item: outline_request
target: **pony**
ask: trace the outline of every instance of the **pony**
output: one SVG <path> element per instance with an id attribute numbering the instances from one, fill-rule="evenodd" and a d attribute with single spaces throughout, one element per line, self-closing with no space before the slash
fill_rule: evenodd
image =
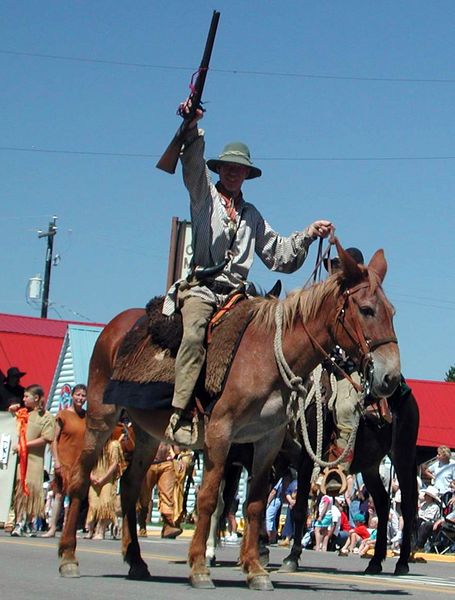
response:
<path id="1" fill-rule="evenodd" d="M 359 422 L 355 440 L 353 459 L 349 469 L 352 474 L 361 473 L 365 484 L 373 500 L 378 517 L 377 540 L 375 545 L 374 554 L 365 570 L 365 574 L 378 574 L 382 572 L 382 562 L 386 558 L 387 544 L 387 527 L 390 505 L 390 497 L 381 480 L 379 468 L 383 458 L 388 454 L 396 471 L 402 498 L 401 504 L 403 520 L 402 539 L 399 558 L 395 567 L 394 575 L 405 575 L 409 573 L 409 560 L 415 525 L 418 498 L 416 445 L 419 423 L 419 412 L 417 402 L 411 390 L 402 378 L 400 384 L 388 399 L 388 404 L 392 417 L 391 423 L 377 416 L 373 418 L 363 415 Z M 298 468 L 298 488 L 296 504 L 293 511 L 294 517 L 294 539 L 290 554 L 284 559 L 280 570 L 287 572 L 296 572 L 302 550 L 302 537 L 306 524 L 309 497 L 314 462 L 306 450 L 301 427 L 298 437 L 302 447 L 302 451 Z M 308 433 L 308 438 L 313 448 L 317 435 L 316 412 L 313 405 L 307 408 L 305 422 Z M 330 439 L 333 423 L 330 415 L 325 415 L 323 435 L 326 447 Z M 327 376 L 324 380 L 324 385 L 330 387 Z M 330 471 L 325 478 L 330 479 Z"/>
<path id="2" fill-rule="evenodd" d="M 385 295 L 381 285 L 388 269 L 383 250 L 376 251 L 368 266 L 358 265 L 335 240 L 343 268 L 323 282 L 306 289 L 297 290 L 282 300 L 275 298 L 255 298 L 248 300 L 252 315 L 235 352 L 223 389 L 212 409 L 203 440 L 205 472 L 198 495 L 198 520 L 189 549 L 190 583 L 197 588 L 214 588 L 205 559 L 206 542 L 229 449 L 233 443 L 252 443 L 254 447 L 252 475 L 246 509 L 247 529 L 242 541 L 240 559 L 250 589 L 265 590 L 274 589 L 269 576 L 260 563 L 258 545 L 270 469 L 284 439 L 286 427 L 295 409 L 288 389 L 283 380 L 283 369 L 292 375 L 294 381 L 308 375 L 321 361 L 323 354 L 338 345 L 357 361 L 361 370 L 368 373 L 370 389 L 377 397 L 389 397 L 400 381 L 400 356 L 393 325 L 393 309 Z M 71 502 L 59 545 L 60 572 L 63 577 L 79 577 L 79 569 L 76 557 L 76 524 L 81 500 L 88 486 L 90 471 L 115 425 L 122 406 L 103 404 L 103 396 L 111 377 L 122 340 L 144 314 L 143 309 L 130 309 L 115 317 L 105 328 L 97 340 L 89 366 L 87 424 L 83 450 L 69 487 Z M 129 577 L 141 579 L 151 576 L 140 554 L 136 528 L 135 502 L 140 484 L 164 434 L 171 410 L 127 408 L 136 433 L 136 447 L 132 461 L 123 475 L 121 498 L 124 523 L 122 534 L 122 553 L 129 566 Z M 234 321 L 243 303 L 241 301 L 230 313 Z"/>

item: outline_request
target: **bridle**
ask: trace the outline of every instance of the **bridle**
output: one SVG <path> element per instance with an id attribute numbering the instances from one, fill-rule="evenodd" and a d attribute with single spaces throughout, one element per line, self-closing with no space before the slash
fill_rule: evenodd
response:
<path id="1" fill-rule="evenodd" d="M 360 367 L 359 372 L 362 374 L 367 387 L 369 387 L 373 373 L 373 361 L 370 353 L 379 347 L 389 343 L 398 343 L 396 336 L 390 336 L 373 340 L 365 336 L 356 310 L 354 304 L 355 302 L 354 297 L 357 292 L 370 286 L 369 281 L 364 281 L 344 291 L 336 310 L 335 322 L 333 332 L 329 330 L 332 339 L 335 346 L 337 343 L 337 328 L 341 327 L 357 348 L 360 356 Z M 346 378 L 358 392 L 368 393 L 369 389 L 365 390 L 364 386 L 354 381 L 332 358 L 329 354 L 309 331 L 304 322 L 303 328 L 312 343 L 344 378 Z M 352 326 L 348 321 L 347 316 L 351 322 Z"/>

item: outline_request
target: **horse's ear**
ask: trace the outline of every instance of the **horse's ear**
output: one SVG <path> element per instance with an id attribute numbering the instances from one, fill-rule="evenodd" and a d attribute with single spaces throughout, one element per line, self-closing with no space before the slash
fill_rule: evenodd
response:
<path id="1" fill-rule="evenodd" d="M 363 277 L 363 273 L 361 269 L 357 263 L 343 248 L 336 238 L 336 244 L 338 255 L 340 259 L 341 265 L 341 269 L 344 275 L 345 279 L 352 282 L 360 279 Z"/>
<path id="2" fill-rule="evenodd" d="M 384 280 L 387 270 L 387 262 L 384 255 L 384 250 L 380 249 L 375 252 L 375 253 L 371 259 L 368 266 L 377 273 L 379 277 L 381 282 Z"/>

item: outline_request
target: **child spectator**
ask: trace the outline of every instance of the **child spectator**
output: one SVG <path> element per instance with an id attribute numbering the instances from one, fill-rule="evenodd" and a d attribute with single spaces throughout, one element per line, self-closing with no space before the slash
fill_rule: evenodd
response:
<path id="1" fill-rule="evenodd" d="M 358 548 L 358 552 L 359 556 L 365 555 L 369 550 L 374 548 L 376 543 L 377 533 L 378 518 L 375 516 L 370 519 L 370 526 L 368 529 L 370 533 L 369 538 L 362 539 Z M 354 553 L 356 549 L 355 547 Z"/>
<path id="2" fill-rule="evenodd" d="M 104 446 L 102 453 L 90 475 L 89 502 L 89 508 L 87 518 L 87 526 L 88 532 L 84 537 L 87 539 L 104 539 L 106 530 L 109 525 L 116 523 L 117 480 L 121 475 L 125 467 L 125 463 L 120 442 L 111 437 Z"/>
<path id="3" fill-rule="evenodd" d="M 344 546 L 339 552 L 339 556 L 346 556 L 353 552 L 357 548 L 361 541 L 370 537 L 370 533 L 365 524 L 365 517 L 362 513 L 358 513 L 353 516 L 354 526 L 349 532 L 349 536 Z"/>
<path id="4" fill-rule="evenodd" d="M 346 511 L 347 502 L 343 496 L 338 496 L 334 498 L 334 503 L 332 507 L 332 527 L 331 538 L 336 548 L 342 548 L 348 538 L 351 527 Z"/>
<path id="5" fill-rule="evenodd" d="M 325 494 L 319 493 L 318 500 L 318 508 L 317 519 L 314 524 L 315 544 L 314 551 L 327 551 L 328 544 L 332 531 L 332 516 L 333 498 Z M 316 483 L 320 487 L 320 478 Z"/>

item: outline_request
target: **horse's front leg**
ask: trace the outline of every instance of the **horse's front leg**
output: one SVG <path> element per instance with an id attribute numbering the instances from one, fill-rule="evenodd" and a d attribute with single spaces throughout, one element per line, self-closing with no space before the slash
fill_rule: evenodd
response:
<path id="1" fill-rule="evenodd" d="M 69 485 L 68 494 L 71 500 L 59 544 L 58 554 L 60 558 L 59 570 L 62 577 L 80 577 L 78 562 L 75 555 L 76 547 L 76 533 L 81 503 L 88 493 L 90 473 L 102 451 L 103 447 L 117 423 L 120 410 L 112 405 L 102 405 L 97 415 L 87 414 L 87 422 L 83 448 L 79 461 L 76 465 Z"/>
<path id="2" fill-rule="evenodd" d="M 218 544 L 219 530 L 219 525 L 220 519 L 223 513 L 225 504 L 224 503 L 223 495 L 225 480 L 222 480 L 218 495 L 218 500 L 216 508 L 211 517 L 209 534 L 206 545 L 206 563 L 210 566 L 215 566 L 216 562 L 216 548 Z"/>
<path id="3" fill-rule="evenodd" d="M 202 482 L 197 498 L 197 506 L 198 518 L 195 531 L 189 548 L 188 561 L 191 569 L 190 580 L 192 586 L 201 589 L 211 589 L 215 587 L 211 579 L 209 570 L 206 564 L 206 549 L 211 523 L 211 518 L 217 506 L 220 486 L 224 473 L 224 468 L 230 445 L 230 427 L 227 433 L 227 426 L 219 427 L 217 422 L 213 422 L 213 416 L 209 427 L 206 432 L 206 442 L 204 450 L 204 462 L 205 468 Z M 224 431 L 220 434 L 216 432 Z"/>
<path id="4" fill-rule="evenodd" d="M 136 506 L 143 480 L 156 454 L 159 442 L 139 428 L 135 427 L 135 447 L 132 460 L 126 471 L 122 476 L 120 486 L 123 522 L 122 535 L 122 552 L 124 559 L 130 567 L 128 575 L 128 579 L 141 580 L 146 580 L 151 577 L 147 566 L 141 556 L 137 535 Z"/>
<path id="5" fill-rule="evenodd" d="M 248 588 L 263 591 L 274 590 L 269 575 L 262 566 L 259 553 L 259 537 L 263 527 L 269 479 L 271 468 L 284 439 L 285 429 L 283 428 L 273 432 L 269 432 L 267 436 L 254 443 L 254 455 L 253 466 L 248 496 L 246 513 L 247 521 L 247 529 L 242 543 L 240 559 L 244 571 L 247 575 Z"/>
<path id="6" fill-rule="evenodd" d="M 396 471 L 401 492 L 401 508 L 403 520 L 403 525 L 400 555 L 395 568 L 395 575 L 405 575 L 409 573 L 409 558 L 411 551 L 411 538 L 414 530 L 418 500 L 417 481 L 416 446 L 419 418 L 417 403 L 412 393 L 407 393 L 397 404 L 397 411 L 395 424 L 397 431 L 394 437 L 395 442 L 392 451 L 392 458 Z"/>
<path id="7" fill-rule="evenodd" d="M 382 561 L 386 558 L 387 548 L 387 528 L 389 515 L 390 501 L 389 496 L 383 485 L 379 472 L 379 467 L 376 466 L 366 471 L 362 471 L 362 475 L 366 486 L 372 497 L 378 518 L 377 535 L 377 539 L 375 545 L 373 558 L 370 561 L 365 571 L 365 574 L 378 574 L 382 572 Z"/>

